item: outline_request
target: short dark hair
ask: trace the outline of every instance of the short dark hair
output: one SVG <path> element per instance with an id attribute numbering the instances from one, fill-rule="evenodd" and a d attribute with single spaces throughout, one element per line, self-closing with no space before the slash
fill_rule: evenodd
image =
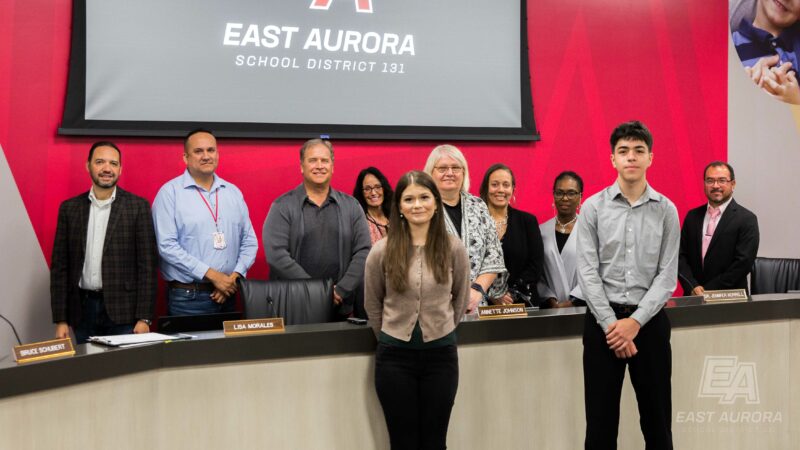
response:
<path id="1" fill-rule="evenodd" d="M 708 169 L 712 167 L 726 167 L 729 171 L 731 180 L 735 180 L 735 175 L 734 170 L 732 166 L 726 162 L 717 160 L 718 161 L 713 161 L 706 166 L 703 172 L 703 178 L 705 179 Z"/>
<path id="2" fill-rule="evenodd" d="M 91 163 L 95 149 L 99 147 L 109 147 L 113 148 L 118 152 L 120 165 L 122 159 L 121 152 L 117 145 L 110 141 L 98 141 L 93 144 L 90 149 L 88 155 L 87 162 Z"/>
<path id="3" fill-rule="evenodd" d="M 191 136 L 192 136 L 199 133 L 206 133 L 210 135 L 216 139 L 216 137 L 212 131 L 204 128 L 196 128 L 187 133 L 184 139 L 184 148 L 185 152 L 187 150 L 188 142 Z"/>
<path id="4" fill-rule="evenodd" d="M 584 184 L 582 178 L 578 174 L 573 171 L 564 171 L 557 175 L 554 181 L 553 186 L 553 192 L 555 192 L 557 183 L 563 179 L 573 179 L 578 185 L 580 194 L 584 192 Z"/>
<path id="5" fill-rule="evenodd" d="M 488 205 L 488 194 L 489 180 L 492 174 L 498 170 L 503 170 L 507 171 L 510 175 L 512 180 L 512 188 L 516 188 L 516 182 L 515 177 L 512 170 L 506 165 L 502 163 L 496 163 L 488 168 L 485 173 L 479 189 L 480 198 Z"/>
<path id="6" fill-rule="evenodd" d="M 311 147 L 317 145 L 323 145 L 329 149 L 332 163 L 334 160 L 334 151 L 333 146 L 331 142 L 325 139 L 315 138 L 304 142 L 299 151 L 301 164 L 303 162 L 306 150 Z"/>
<path id="7" fill-rule="evenodd" d="M 611 152 L 614 153 L 615 145 L 621 140 L 636 140 L 643 141 L 646 145 L 649 152 L 651 152 L 653 140 L 652 135 L 647 127 L 641 121 L 630 121 L 618 125 L 613 131 L 610 138 Z"/>
<path id="8" fill-rule="evenodd" d="M 366 176 L 370 174 L 377 178 L 383 189 L 383 193 L 384 197 L 381 209 L 387 219 L 390 217 L 393 198 L 393 190 L 387 178 L 375 167 L 367 167 L 361 171 L 358 175 L 353 192 L 353 196 L 358 201 L 365 213 L 367 212 L 367 205 L 363 190 L 363 182 Z"/>

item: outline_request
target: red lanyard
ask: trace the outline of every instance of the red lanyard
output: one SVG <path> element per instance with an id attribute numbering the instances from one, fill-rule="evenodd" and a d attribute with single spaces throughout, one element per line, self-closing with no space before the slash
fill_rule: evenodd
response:
<path id="1" fill-rule="evenodd" d="M 217 227 L 218 223 L 218 208 L 219 204 L 218 200 L 218 196 L 219 188 L 215 192 L 215 209 L 216 210 L 212 211 L 210 204 L 202 194 L 199 188 L 196 189 L 198 193 L 206 205 Z"/>

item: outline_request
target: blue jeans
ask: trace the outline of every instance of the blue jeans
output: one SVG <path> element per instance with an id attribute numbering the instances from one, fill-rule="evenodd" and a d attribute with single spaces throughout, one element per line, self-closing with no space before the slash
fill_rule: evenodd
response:
<path id="1" fill-rule="evenodd" d="M 81 292 L 81 310 L 82 314 L 80 323 L 73 327 L 76 339 L 76 344 L 85 344 L 90 336 L 101 336 L 125 334 L 131 334 L 136 323 L 124 324 L 117 324 L 108 316 L 102 294 L 92 294 Z"/>
<path id="2" fill-rule="evenodd" d="M 233 312 L 235 307 L 234 297 L 228 298 L 223 304 L 218 304 L 210 298 L 211 292 L 207 291 L 193 290 L 174 288 L 168 289 L 168 315 L 173 316 L 195 315 Z"/>

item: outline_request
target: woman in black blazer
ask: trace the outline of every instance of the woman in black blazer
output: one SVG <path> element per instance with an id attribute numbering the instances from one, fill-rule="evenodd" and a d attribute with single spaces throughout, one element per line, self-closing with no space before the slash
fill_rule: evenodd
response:
<path id="1" fill-rule="evenodd" d="M 480 189 L 480 196 L 486 203 L 496 226 L 497 232 L 502 244 L 505 265 L 509 273 L 508 290 L 503 296 L 497 299 L 496 303 L 506 304 L 517 303 L 528 303 L 532 306 L 539 306 L 540 300 L 537 291 L 537 286 L 543 271 L 543 244 L 537 219 L 534 215 L 511 207 L 510 203 L 514 195 L 516 185 L 513 173 L 509 167 L 503 164 L 495 164 L 486 171 Z"/>

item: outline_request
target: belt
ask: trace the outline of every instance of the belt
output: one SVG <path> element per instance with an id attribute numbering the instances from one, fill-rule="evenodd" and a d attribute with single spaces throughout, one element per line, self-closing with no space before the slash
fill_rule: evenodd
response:
<path id="1" fill-rule="evenodd" d="M 169 281 L 168 284 L 169 288 L 182 289 L 194 291 L 198 291 L 211 292 L 215 290 L 214 284 L 210 283 L 183 283 L 175 281 Z"/>
<path id="2" fill-rule="evenodd" d="M 630 315 L 634 313 L 637 309 L 639 305 L 632 305 L 609 302 L 610 306 L 615 313 L 619 315 Z"/>
<path id="3" fill-rule="evenodd" d="M 88 290 L 80 288 L 79 287 L 80 293 L 88 297 L 97 298 L 102 298 L 103 296 L 103 291 L 101 290 Z"/>

